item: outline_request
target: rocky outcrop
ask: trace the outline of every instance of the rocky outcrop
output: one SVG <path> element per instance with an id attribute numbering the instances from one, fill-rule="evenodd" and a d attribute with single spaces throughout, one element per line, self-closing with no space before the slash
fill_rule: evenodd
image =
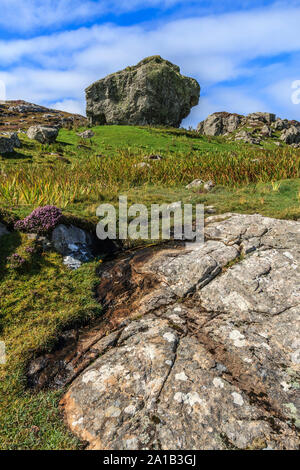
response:
<path id="1" fill-rule="evenodd" d="M 198 124 L 197 130 L 201 134 L 213 136 L 223 135 L 229 132 L 232 132 L 236 130 L 242 122 L 243 116 L 236 114 L 232 114 L 224 112 L 218 112 L 211 115 L 205 120 Z"/>
<path id="2" fill-rule="evenodd" d="M 183 119 L 187 117 L 192 107 L 199 103 L 200 87 L 196 80 L 181 75 L 179 67 L 163 59 L 159 56 L 153 56 L 143 60 L 136 65 L 110 75 L 103 79 L 96 82 L 86 89 L 87 115 L 92 125 L 113 124 L 146 125 L 161 125 L 178 127 Z"/>
<path id="3" fill-rule="evenodd" d="M 42 144 L 50 144 L 55 142 L 58 135 L 59 130 L 58 129 L 54 127 L 38 126 L 31 126 L 28 130 L 27 134 L 28 138 L 35 140 L 41 143 Z"/>
<path id="4" fill-rule="evenodd" d="M 206 119 L 198 124 L 197 131 L 201 134 L 211 136 L 217 136 L 221 135 L 251 144 L 260 144 L 261 140 L 273 138 L 277 139 L 279 138 L 288 145 L 300 143 L 300 123 L 296 121 L 290 121 L 277 118 L 275 114 L 269 113 L 263 113 L 259 112 L 250 114 L 246 116 L 223 112 L 218 112 L 211 115 Z"/>
<path id="5" fill-rule="evenodd" d="M 283 141 L 288 144 L 299 144 L 300 142 L 300 127 L 292 126 L 283 131 L 280 138 Z"/>
<path id="6" fill-rule="evenodd" d="M 62 403 L 67 421 L 73 433 L 89 443 L 90 449 L 297 449 L 299 445 L 299 376 L 300 354 L 299 316 L 300 308 L 300 223 L 266 218 L 260 216 L 226 214 L 207 218 L 205 243 L 139 252 L 102 266 L 100 272 L 99 298 L 106 312 L 93 337 L 81 338 L 79 353 L 60 356 L 57 362 L 65 366 L 65 377 L 56 369 L 55 384 L 64 384 L 82 372 L 73 382 Z M 39 383 L 45 367 L 42 357 L 31 369 L 31 376 Z M 45 360 L 49 367 L 52 359 L 48 356 Z"/>
<path id="7" fill-rule="evenodd" d="M 5 129 L 12 131 L 26 130 L 33 125 L 38 125 L 54 127 L 54 126 L 63 127 L 79 127 L 88 125 L 87 119 L 83 116 L 77 114 L 73 114 L 62 111 L 50 109 L 48 108 L 21 100 L 14 100 L 12 101 L 4 101 L 0 107 L 0 126 L 5 126 Z"/>

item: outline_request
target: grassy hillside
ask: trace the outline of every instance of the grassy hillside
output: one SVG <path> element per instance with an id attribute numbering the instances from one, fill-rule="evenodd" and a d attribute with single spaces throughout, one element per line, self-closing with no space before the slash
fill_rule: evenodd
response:
<path id="1" fill-rule="evenodd" d="M 81 139 L 75 131 L 61 130 L 57 144 L 41 145 L 22 137 L 22 149 L 15 154 L 0 159 L 1 182 L 0 187 L 0 206 L 12 207 L 22 215 L 38 205 L 54 204 L 76 215 L 93 216 L 99 202 L 117 202 L 119 194 L 126 194 L 133 202 L 170 202 L 176 200 L 205 202 L 215 205 L 220 212 L 226 210 L 258 212 L 279 217 L 300 217 L 298 196 L 300 169 L 300 151 L 286 146 L 278 148 L 270 141 L 265 143 L 265 147 L 252 146 L 236 142 L 230 143 L 223 138 L 212 138 L 200 136 L 196 133 L 182 130 L 141 128 L 121 126 L 94 127 L 95 137 L 90 140 Z M 196 178 L 213 181 L 217 185 L 213 192 L 208 194 L 194 190 L 186 190 L 185 186 Z M 161 160 L 147 160 L 150 154 L 160 154 Z"/>
<path id="2" fill-rule="evenodd" d="M 94 128 L 95 138 L 85 140 L 76 135 L 79 130 L 61 130 L 57 144 L 43 146 L 22 136 L 22 147 L 14 154 L 0 158 L 0 206 L 19 216 L 24 216 L 40 205 L 53 204 L 62 208 L 63 212 L 95 220 L 96 207 L 102 202 L 111 202 L 117 206 L 119 194 L 128 194 L 129 201 L 148 204 L 179 201 L 214 205 L 219 213 L 230 211 L 259 213 L 270 216 L 295 219 L 300 219 L 300 151 L 285 146 L 278 148 L 270 141 L 260 147 L 228 142 L 223 138 L 208 138 L 184 130 L 139 128 L 111 126 Z M 8 364 L 0 367 L 0 449 L 65 449 L 78 448 L 81 444 L 65 429 L 58 410 L 58 402 L 62 392 L 45 391 L 33 394 L 26 389 L 26 363 L 36 352 L 51 348 L 59 331 L 71 325 L 90 321 L 102 313 L 92 296 L 92 287 L 97 280 L 95 272 L 98 260 L 86 264 L 76 272 L 68 271 L 57 254 L 49 252 L 37 252 L 25 235 L 16 232 L 0 239 L 0 338 L 7 342 Z M 189 190 L 184 187 L 196 178 L 215 181 L 216 186 L 210 193 L 199 189 Z M 7 258 L 15 252 L 27 260 L 20 270 L 11 269 Z M 161 160 L 147 159 L 152 154 L 161 155 Z"/>

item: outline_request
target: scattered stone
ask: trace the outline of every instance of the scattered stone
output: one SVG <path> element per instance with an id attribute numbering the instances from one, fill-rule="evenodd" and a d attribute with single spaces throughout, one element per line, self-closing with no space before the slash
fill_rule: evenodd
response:
<path id="1" fill-rule="evenodd" d="M 147 168 L 151 168 L 151 165 L 148 163 L 144 162 L 140 162 L 140 163 L 134 165 L 135 167 L 140 169 Z"/>
<path id="2" fill-rule="evenodd" d="M 9 111 L 11 111 L 15 113 L 42 113 L 44 112 L 46 108 L 30 103 L 25 103 L 24 101 L 24 103 L 17 105 L 8 107 Z"/>
<path id="3" fill-rule="evenodd" d="M 196 179 L 194 180 L 186 186 L 186 189 L 190 189 L 194 188 L 203 187 L 204 183 L 204 181 L 200 179 Z"/>
<path id="4" fill-rule="evenodd" d="M 208 192 L 212 190 L 215 186 L 214 182 L 210 180 L 207 182 L 205 182 L 203 186 L 204 190 Z"/>
<path id="5" fill-rule="evenodd" d="M 243 131 L 240 132 L 236 134 L 235 139 L 235 141 L 242 141 L 245 143 L 256 145 L 259 145 L 261 142 L 262 141 L 258 138 L 253 137 L 250 133 L 243 130 Z"/>
<path id="6" fill-rule="evenodd" d="M 215 214 L 216 212 L 216 208 L 213 206 L 205 206 L 205 210 L 204 208 L 206 214 Z"/>
<path id="7" fill-rule="evenodd" d="M 174 127 L 179 127 L 182 120 L 188 116 L 192 107 L 198 105 L 200 93 L 200 87 L 196 80 L 181 75 L 179 67 L 164 59 L 159 56 L 153 56 L 143 60 L 136 65 L 110 75 L 96 82 L 86 89 L 87 115 L 92 125 L 114 124 L 143 125 L 162 125 Z"/>
<path id="8" fill-rule="evenodd" d="M 28 138 L 35 140 L 41 143 L 42 144 L 50 144 L 55 142 L 58 135 L 58 129 L 53 127 L 37 126 L 31 126 L 28 130 L 27 134 Z"/>
<path id="9" fill-rule="evenodd" d="M 94 132 L 91 130 L 86 130 L 86 131 L 76 134 L 80 137 L 86 139 L 90 139 L 95 136 Z"/>
<path id="10" fill-rule="evenodd" d="M 267 137 L 272 137 L 272 132 L 271 128 L 267 125 L 264 125 L 260 132 L 261 136 L 265 137 L 269 138 Z"/>

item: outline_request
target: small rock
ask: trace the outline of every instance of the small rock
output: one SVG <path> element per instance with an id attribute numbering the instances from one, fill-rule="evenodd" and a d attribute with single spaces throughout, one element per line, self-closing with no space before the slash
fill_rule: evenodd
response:
<path id="1" fill-rule="evenodd" d="M 145 162 L 141 162 L 139 163 L 133 166 L 135 166 L 135 167 L 140 169 L 145 168 L 151 168 L 151 165 Z"/>
<path id="2" fill-rule="evenodd" d="M 203 187 L 205 191 L 211 191 L 215 186 L 216 185 L 212 182 L 214 181 L 209 180 L 209 181 L 204 183 Z"/>
<path id="3" fill-rule="evenodd" d="M 199 187 L 203 187 L 204 183 L 204 181 L 200 179 L 196 179 L 194 180 L 186 186 L 186 189 L 196 188 Z"/>
<path id="4" fill-rule="evenodd" d="M 205 206 L 205 213 L 210 214 L 215 214 L 216 212 L 216 208 L 213 206 Z"/>
<path id="5" fill-rule="evenodd" d="M 89 139 L 95 136 L 94 132 L 91 130 L 87 130 L 85 131 L 77 134 L 78 136 L 85 139 Z"/>

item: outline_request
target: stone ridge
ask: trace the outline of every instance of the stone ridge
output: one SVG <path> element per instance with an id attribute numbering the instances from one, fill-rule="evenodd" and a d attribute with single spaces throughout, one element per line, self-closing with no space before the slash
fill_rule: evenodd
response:
<path id="1" fill-rule="evenodd" d="M 205 244 L 138 254 L 101 268 L 101 279 L 98 291 L 107 313 L 94 338 L 85 343 L 85 353 L 94 351 L 93 363 L 74 380 L 62 403 L 70 429 L 80 438 L 89 442 L 89 449 L 119 450 L 124 449 L 297 449 L 299 445 L 299 385 L 300 345 L 299 319 L 300 307 L 300 222 L 270 219 L 257 215 L 226 214 L 207 219 Z M 69 371 L 75 366 L 70 361 L 66 366 Z"/>
<path id="2" fill-rule="evenodd" d="M 87 126 L 87 119 L 83 116 L 53 109 L 20 100 L 1 101 L 0 108 L 0 134 L 9 131 L 13 131 L 26 130 L 30 127 L 36 124 L 51 127 L 55 126 L 68 128 L 75 126 Z"/>

